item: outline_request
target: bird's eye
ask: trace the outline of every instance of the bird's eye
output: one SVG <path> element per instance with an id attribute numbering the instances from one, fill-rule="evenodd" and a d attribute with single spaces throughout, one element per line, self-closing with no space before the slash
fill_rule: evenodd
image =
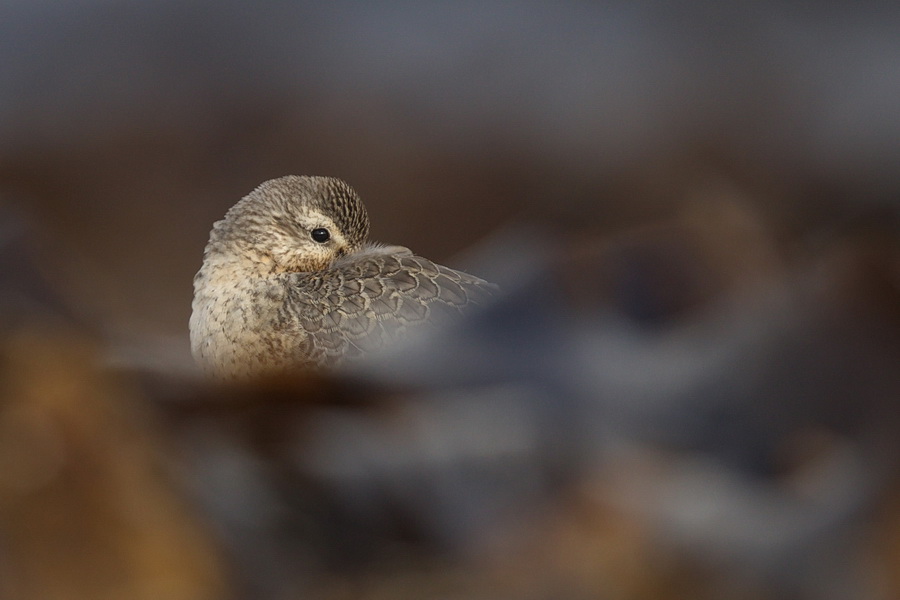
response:
<path id="1" fill-rule="evenodd" d="M 331 236 L 328 229 L 322 228 L 317 228 L 311 231 L 311 236 L 314 241 L 319 243 L 323 243 L 329 240 Z"/>

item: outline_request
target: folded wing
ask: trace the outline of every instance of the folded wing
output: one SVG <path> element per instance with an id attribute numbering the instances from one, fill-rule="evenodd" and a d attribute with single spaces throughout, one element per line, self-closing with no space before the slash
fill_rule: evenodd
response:
<path id="1" fill-rule="evenodd" d="M 282 328 L 282 335 L 297 342 L 291 353 L 319 365 L 330 365 L 365 354 L 404 337 L 411 329 L 423 326 L 437 326 L 459 317 L 473 307 L 483 304 L 498 291 L 496 286 L 474 276 L 442 266 L 413 254 L 405 248 L 376 248 L 342 259 L 323 272 L 291 274 L 292 280 L 278 321 Z"/>

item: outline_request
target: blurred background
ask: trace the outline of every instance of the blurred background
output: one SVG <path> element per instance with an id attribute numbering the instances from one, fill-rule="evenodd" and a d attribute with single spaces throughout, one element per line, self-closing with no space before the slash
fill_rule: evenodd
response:
<path id="1" fill-rule="evenodd" d="M 889 2 L 739 3 L 587 2 L 247 2 L 239 1 L 1 0 L 0 5 L 0 329 L 0 598 L 294 598 L 900 598 L 900 516 L 895 417 L 900 375 L 900 168 L 900 6 Z M 368 206 L 374 238 L 501 282 L 508 294 L 495 309 L 439 342 L 442 352 L 391 355 L 354 373 L 300 384 L 300 390 L 212 390 L 194 378 L 187 334 L 192 286 L 212 222 L 263 180 L 287 174 L 333 175 L 353 184 Z"/>

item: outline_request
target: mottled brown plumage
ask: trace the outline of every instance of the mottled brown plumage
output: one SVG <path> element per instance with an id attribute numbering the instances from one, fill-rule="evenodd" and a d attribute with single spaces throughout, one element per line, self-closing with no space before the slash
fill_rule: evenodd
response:
<path id="1" fill-rule="evenodd" d="M 214 224 L 201 268 L 195 277 L 193 311 L 190 321 L 192 352 L 203 370 L 217 378 L 234 379 L 311 367 L 330 366 L 364 354 L 405 335 L 410 328 L 454 318 L 476 304 L 484 303 L 496 290 L 495 286 L 473 276 L 444 267 L 397 246 L 383 246 L 366 242 L 369 224 L 365 208 L 354 190 L 340 179 L 289 176 L 265 182 L 229 210 L 224 219 Z"/>

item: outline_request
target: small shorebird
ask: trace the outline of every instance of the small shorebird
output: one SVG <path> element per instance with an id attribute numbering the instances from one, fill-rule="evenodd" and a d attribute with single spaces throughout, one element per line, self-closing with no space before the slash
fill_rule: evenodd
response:
<path id="1" fill-rule="evenodd" d="M 219 379 L 238 379 L 311 367 L 331 366 L 366 353 L 404 335 L 409 328 L 442 322 L 490 299 L 497 287 L 479 278 L 440 265 L 416 255 L 404 247 L 368 243 L 369 219 L 360 198 L 348 184 L 336 178 L 287 176 L 265 182 L 231 208 L 212 228 L 202 265 L 195 278 L 190 329 L 192 352 L 203 371 Z"/>

